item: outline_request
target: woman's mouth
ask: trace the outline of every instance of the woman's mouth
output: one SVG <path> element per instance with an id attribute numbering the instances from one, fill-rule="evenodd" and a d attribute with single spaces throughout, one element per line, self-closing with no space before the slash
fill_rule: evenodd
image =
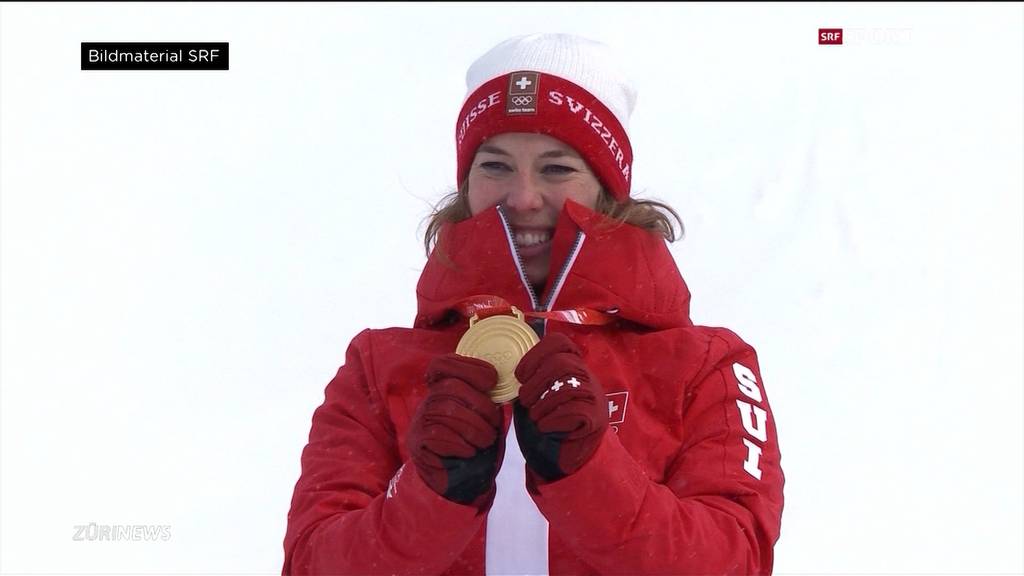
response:
<path id="1" fill-rule="evenodd" d="M 514 239 L 519 252 L 520 256 L 524 258 L 535 256 L 549 250 L 553 233 L 552 229 L 516 229 L 514 232 Z"/>

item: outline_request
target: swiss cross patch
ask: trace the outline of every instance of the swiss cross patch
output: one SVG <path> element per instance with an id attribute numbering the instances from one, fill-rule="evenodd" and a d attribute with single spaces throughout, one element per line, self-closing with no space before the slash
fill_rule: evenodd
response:
<path id="1" fill-rule="evenodd" d="M 606 397 L 608 404 L 608 410 L 609 424 L 614 426 L 624 422 L 628 400 L 628 392 L 623 392 L 607 393 Z"/>
<path id="2" fill-rule="evenodd" d="M 506 115 L 524 115 L 537 113 L 537 98 L 539 87 L 539 72 L 519 71 L 509 74 L 509 83 L 506 101 Z"/>

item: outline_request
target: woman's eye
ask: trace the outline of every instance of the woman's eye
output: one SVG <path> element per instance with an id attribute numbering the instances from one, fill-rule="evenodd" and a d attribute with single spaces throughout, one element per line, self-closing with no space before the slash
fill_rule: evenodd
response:
<path id="1" fill-rule="evenodd" d="M 511 168 L 506 164 L 501 162 L 493 161 L 489 161 L 480 163 L 480 167 L 488 171 L 511 171 Z"/>
<path id="2" fill-rule="evenodd" d="M 569 174 L 577 170 L 569 166 L 561 165 L 547 165 L 543 167 L 542 171 L 544 174 L 557 175 L 562 175 Z"/>

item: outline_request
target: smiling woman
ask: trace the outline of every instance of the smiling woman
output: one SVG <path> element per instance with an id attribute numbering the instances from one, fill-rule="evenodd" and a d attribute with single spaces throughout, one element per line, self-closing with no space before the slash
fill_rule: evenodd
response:
<path id="1" fill-rule="evenodd" d="M 456 124 L 458 191 L 443 199 L 429 219 L 425 241 L 429 257 L 417 286 L 418 312 L 412 327 L 364 331 L 356 337 L 314 417 L 288 519 L 283 573 L 428 574 L 770 574 L 780 528 L 783 480 L 776 432 L 753 348 L 728 329 L 694 326 L 689 317 L 689 292 L 667 248 L 679 218 L 669 206 L 630 197 L 633 153 L 627 126 L 637 95 L 604 44 L 558 34 L 517 37 L 501 43 L 476 61 L 467 72 L 467 94 Z"/>
<path id="2" fill-rule="evenodd" d="M 558 217 L 566 200 L 570 199 L 590 209 L 595 209 L 601 190 L 601 184 L 582 158 L 570 147 L 550 136 L 526 133 L 504 133 L 492 137 L 478 148 L 469 173 L 468 199 L 471 216 L 493 206 L 503 205 L 526 277 L 539 293 L 547 277 L 550 264 L 551 240 Z"/>
<path id="3" fill-rule="evenodd" d="M 567 199 L 608 216 L 614 221 L 629 223 L 658 233 L 670 241 L 676 240 L 674 223 L 683 229 L 679 216 L 671 207 L 657 201 L 628 199 L 619 203 L 606 191 L 586 162 L 573 148 L 551 136 L 531 133 L 503 133 L 490 138 L 477 149 L 467 181 L 459 191 L 444 198 L 430 217 L 425 239 L 428 257 L 441 227 L 446 222 L 459 222 L 499 204 L 504 207 L 517 251 L 527 278 L 536 292 L 540 294 L 550 268 L 551 240 L 558 217 Z"/>

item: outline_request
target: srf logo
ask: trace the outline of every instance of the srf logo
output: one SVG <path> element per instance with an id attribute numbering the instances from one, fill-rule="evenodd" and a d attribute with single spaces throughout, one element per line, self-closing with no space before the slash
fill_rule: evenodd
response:
<path id="1" fill-rule="evenodd" d="M 819 28 L 818 33 L 818 41 L 819 45 L 843 45 L 843 30 L 840 28 Z"/>

